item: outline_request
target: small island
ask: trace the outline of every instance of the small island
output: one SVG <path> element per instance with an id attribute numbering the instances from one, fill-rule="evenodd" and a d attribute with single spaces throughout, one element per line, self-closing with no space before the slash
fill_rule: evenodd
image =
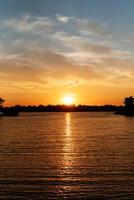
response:
<path id="1" fill-rule="evenodd" d="M 14 107 L 5 108 L 2 106 L 5 101 L 5 100 L 0 97 L 0 116 L 18 116 L 19 115 L 19 111 Z"/>
<path id="2" fill-rule="evenodd" d="M 120 106 L 118 107 L 116 112 L 115 113 L 115 114 L 127 116 L 134 116 L 134 99 L 131 95 L 130 97 L 127 97 L 125 98 L 123 104 L 124 102 L 124 106 Z"/>

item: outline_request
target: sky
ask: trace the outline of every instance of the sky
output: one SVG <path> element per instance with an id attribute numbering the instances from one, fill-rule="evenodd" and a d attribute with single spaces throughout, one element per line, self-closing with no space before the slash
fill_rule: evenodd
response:
<path id="1" fill-rule="evenodd" d="M 134 52 L 134 25 L 133 21 L 134 17 L 134 0 L 41 0 L 0 0 L 0 92 L 0 96 L 6 100 L 6 105 L 14 105 L 19 104 L 26 105 L 30 104 L 34 105 L 41 104 L 62 104 L 65 96 L 72 96 L 75 100 L 74 104 L 87 104 L 91 105 L 114 104 L 121 105 L 123 97 L 134 95 L 134 60 L 133 56 Z"/>

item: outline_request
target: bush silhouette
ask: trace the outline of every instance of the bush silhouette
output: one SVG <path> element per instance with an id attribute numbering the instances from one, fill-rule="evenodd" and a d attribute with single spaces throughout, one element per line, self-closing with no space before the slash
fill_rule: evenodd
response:
<path id="1" fill-rule="evenodd" d="M 0 105 L 2 105 L 5 101 L 5 100 L 0 97 Z"/>
<path id="2" fill-rule="evenodd" d="M 126 97 L 124 100 L 125 107 L 129 109 L 130 108 L 134 107 L 134 99 L 131 95 L 130 97 Z"/>

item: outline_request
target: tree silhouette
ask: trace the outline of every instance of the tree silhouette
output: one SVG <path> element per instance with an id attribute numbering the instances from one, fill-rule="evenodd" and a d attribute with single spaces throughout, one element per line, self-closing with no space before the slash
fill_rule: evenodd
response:
<path id="1" fill-rule="evenodd" d="M 5 101 L 5 100 L 0 97 L 0 105 L 2 105 Z"/>
<path id="2" fill-rule="evenodd" d="M 131 95 L 130 97 L 126 97 L 124 100 L 124 103 L 126 108 L 130 108 L 134 107 L 134 99 Z"/>

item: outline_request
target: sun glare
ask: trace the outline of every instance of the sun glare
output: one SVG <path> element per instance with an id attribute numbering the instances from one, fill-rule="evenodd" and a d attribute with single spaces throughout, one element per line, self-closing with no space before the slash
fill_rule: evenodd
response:
<path id="1" fill-rule="evenodd" d="M 66 105 L 70 105 L 74 103 L 74 97 L 72 96 L 65 96 L 63 99 L 63 103 Z"/>

